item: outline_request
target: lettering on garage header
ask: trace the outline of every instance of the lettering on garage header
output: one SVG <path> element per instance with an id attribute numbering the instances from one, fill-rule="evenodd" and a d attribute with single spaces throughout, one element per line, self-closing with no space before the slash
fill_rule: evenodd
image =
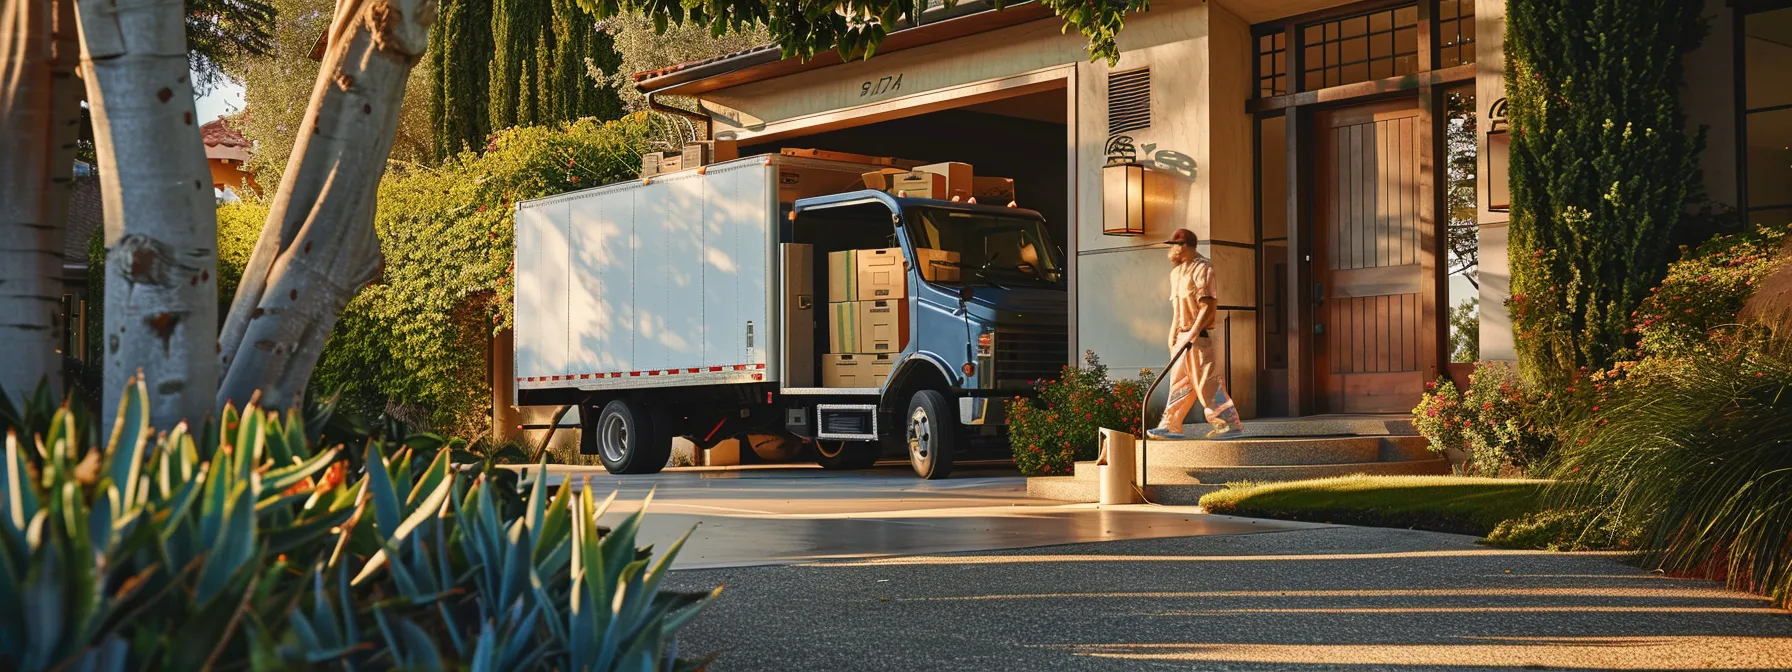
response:
<path id="1" fill-rule="evenodd" d="M 861 84 L 859 97 L 863 98 L 870 97 L 876 97 L 900 91 L 903 79 L 903 72 L 892 76 L 885 76 L 875 80 L 868 80 Z"/>

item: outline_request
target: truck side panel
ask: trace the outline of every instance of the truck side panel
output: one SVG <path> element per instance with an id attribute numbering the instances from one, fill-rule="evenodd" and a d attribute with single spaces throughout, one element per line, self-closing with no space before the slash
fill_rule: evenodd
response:
<path id="1" fill-rule="evenodd" d="M 553 378 L 568 375 L 567 326 L 569 227 L 569 204 L 565 201 L 519 204 L 516 211 L 515 292 L 516 334 L 515 339 L 515 371 L 519 378 Z"/>
<path id="2" fill-rule="evenodd" d="M 662 319 L 654 336 L 660 340 L 665 358 L 663 368 L 682 376 L 687 368 L 704 367 L 703 343 L 705 324 L 703 289 L 706 280 L 703 260 L 704 240 L 704 185 L 709 179 L 692 171 L 656 180 L 646 189 L 650 195 L 657 191 L 656 207 L 665 207 L 664 215 L 653 220 L 659 231 L 643 231 L 645 241 L 656 237 L 666 250 L 662 275 L 647 267 L 637 267 L 636 274 L 662 277 L 667 286 L 667 295 L 664 303 L 654 308 Z"/>
<path id="3" fill-rule="evenodd" d="M 568 332 L 569 372 L 582 374 L 633 370 L 634 348 L 633 208 L 633 195 L 627 192 L 608 192 L 583 199 L 564 201 L 570 205 L 570 251 L 571 285 L 568 295 Z"/>

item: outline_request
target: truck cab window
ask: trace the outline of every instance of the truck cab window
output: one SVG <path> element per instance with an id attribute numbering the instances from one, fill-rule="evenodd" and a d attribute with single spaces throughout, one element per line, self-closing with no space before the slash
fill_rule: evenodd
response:
<path id="1" fill-rule="evenodd" d="M 1063 277 L 1056 251 L 1044 230 L 1044 222 L 1037 218 L 1019 215 L 1000 215 L 927 207 L 917 207 L 907 210 L 905 219 L 910 237 L 917 248 L 935 249 L 955 253 L 959 256 L 960 279 L 955 284 L 990 286 L 1022 285 L 1055 287 L 1061 284 Z"/>

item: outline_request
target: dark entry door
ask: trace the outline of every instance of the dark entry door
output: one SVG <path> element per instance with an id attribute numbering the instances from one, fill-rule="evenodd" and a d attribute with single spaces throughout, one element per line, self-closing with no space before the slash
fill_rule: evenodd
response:
<path id="1" fill-rule="evenodd" d="M 1433 236 L 1421 213 L 1421 120 L 1416 101 L 1397 101 L 1330 111 L 1316 115 L 1314 231 L 1315 324 L 1315 372 L 1322 411 L 1336 413 L 1379 413 L 1411 411 L 1422 392 L 1427 360 L 1434 357 L 1435 323 L 1429 294 L 1423 290 Z"/>

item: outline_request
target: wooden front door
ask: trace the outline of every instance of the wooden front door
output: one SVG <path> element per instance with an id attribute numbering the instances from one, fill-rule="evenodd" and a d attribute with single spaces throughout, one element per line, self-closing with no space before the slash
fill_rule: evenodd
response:
<path id="1" fill-rule="evenodd" d="M 1433 266 L 1429 207 L 1422 210 L 1423 183 L 1421 176 L 1421 114 L 1416 101 L 1403 100 L 1328 111 L 1316 115 L 1314 228 L 1315 374 L 1321 411 L 1335 413 L 1382 413 L 1411 411 L 1421 395 L 1427 366 L 1437 356 L 1433 290 L 1427 292 L 1425 279 Z"/>

